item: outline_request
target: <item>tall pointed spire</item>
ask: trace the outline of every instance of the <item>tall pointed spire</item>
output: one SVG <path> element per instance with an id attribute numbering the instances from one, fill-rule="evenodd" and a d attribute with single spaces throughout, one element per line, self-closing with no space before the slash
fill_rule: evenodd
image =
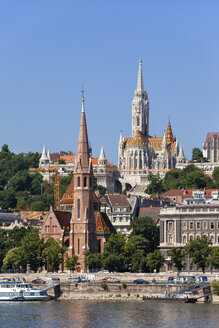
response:
<path id="1" fill-rule="evenodd" d="M 47 157 L 50 162 L 51 162 L 50 150 L 48 148 Z"/>
<path id="2" fill-rule="evenodd" d="M 45 159 L 43 160 L 47 159 L 46 148 L 44 144 L 42 153 L 41 158 L 41 159 Z"/>
<path id="3" fill-rule="evenodd" d="M 77 162 L 81 161 L 80 162 L 81 167 L 85 169 L 88 169 L 89 165 L 89 161 L 90 153 L 88 139 L 87 129 L 85 113 L 84 106 L 84 94 L 82 91 L 82 105 L 81 120 L 79 132 L 79 136 L 77 154 Z M 77 169 L 77 164 L 76 167 Z"/>
<path id="4" fill-rule="evenodd" d="M 173 141 L 174 141 L 174 139 L 171 126 L 170 122 L 169 120 L 168 125 L 166 132 L 166 139 L 167 143 L 169 143 Z"/>
<path id="5" fill-rule="evenodd" d="M 183 146 L 181 145 L 178 157 L 181 159 L 185 159 L 184 151 L 183 150 Z"/>
<path id="6" fill-rule="evenodd" d="M 142 67 L 142 58 L 140 58 L 139 63 L 138 79 L 137 84 L 137 92 L 143 92 L 144 90 L 143 80 Z"/>
<path id="7" fill-rule="evenodd" d="M 99 155 L 99 160 L 106 160 L 106 158 L 103 146 L 101 148 L 100 157 Z"/>

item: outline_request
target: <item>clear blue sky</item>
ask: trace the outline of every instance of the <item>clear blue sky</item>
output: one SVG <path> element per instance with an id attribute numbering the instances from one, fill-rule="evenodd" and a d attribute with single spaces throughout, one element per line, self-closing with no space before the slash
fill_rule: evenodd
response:
<path id="1" fill-rule="evenodd" d="M 85 90 L 85 106 L 89 137 L 93 150 L 93 156 L 99 156 L 102 144 L 108 160 L 117 163 L 117 149 L 120 131 L 127 137 L 131 136 L 131 103 L 136 86 L 139 57 L 142 57 L 144 82 L 150 100 L 150 135 L 162 136 L 167 126 L 169 114 L 174 134 L 185 149 L 186 157 L 190 158 L 192 147 L 201 147 L 207 132 L 219 132 L 219 110 L 218 106 L 219 84 L 219 1 L 208 0 L 98 0 L 75 1 L 71 0 L 1 0 L 0 5 L 0 106 L 1 114 L 0 145 L 7 143 L 13 152 L 41 151 L 43 144 L 53 152 L 63 149 L 76 152 L 81 110 L 81 85 Z"/>

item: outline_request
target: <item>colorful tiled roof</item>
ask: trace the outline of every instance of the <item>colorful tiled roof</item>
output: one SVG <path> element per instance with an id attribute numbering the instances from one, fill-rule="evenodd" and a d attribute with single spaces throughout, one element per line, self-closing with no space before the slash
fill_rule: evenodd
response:
<path id="1" fill-rule="evenodd" d="M 139 131 L 135 134 L 137 135 L 133 138 L 125 138 L 125 142 L 126 142 L 125 146 L 126 148 L 133 147 L 144 147 L 148 145 L 148 139 L 144 137 L 140 131 Z"/>
<path id="2" fill-rule="evenodd" d="M 72 204 L 74 200 L 74 177 L 71 182 L 66 191 L 62 197 L 61 201 L 60 199 L 60 204 Z"/>
<path id="3" fill-rule="evenodd" d="M 107 213 L 101 213 L 97 211 L 95 211 L 96 228 L 96 232 L 99 233 L 115 233 L 115 229 L 112 224 L 111 222 L 106 214 Z"/>

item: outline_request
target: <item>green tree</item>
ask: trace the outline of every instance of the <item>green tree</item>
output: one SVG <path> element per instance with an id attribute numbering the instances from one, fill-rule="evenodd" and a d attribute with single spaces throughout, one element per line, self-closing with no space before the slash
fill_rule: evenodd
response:
<path id="1" fill-rule="evenodd" d="M 201 150 L 198 148 L 196 147 L 192 149 L 192 162 L 202 162 L 203 160 L 203 154 Z"/>
<path id="2" fill-rule="evenodd" d="M 8 239 L 7 235 L 7 231 L 3 229 L 0 229 L 0 267 L 2 266 L 3 262 L 3 260 L 5 256 L 6 255 L 8 250 L 6 246 L 6 244 Z"/>
<path id="3" fill-rule="evenodd" d="M 9 250 L 4 258 L 3 262 L 2 269 L 18 269 L 24 264 L 23 257 L 23 253 L 21 247 L 17 247 Z"/>
<path id="4" fill-rule="evenodd" d="M 44 246 L 42 253 L 42 257 L 44 258 L 47 265 L 47 270 L 50 271 L 58 271 L 59 269 L 59 267 L 62 261 L 63 249 L 58 243 L 58 242 L 53 239 L 54 238 L 49 237 Z"/>
<path id="5" fill-rule="evenodd" d="M 219 188 L 219 167 L 215 167 L 212 174 L 215 184 L 216 188 Z"/>
<path id="6" fill-rule="evenodd" d="M 102 267 L 103 254 L 99 253 L 91 253 L 88 249 L 84 254 L 84 260 L 85 266 L 89 268 L 90 270 L 94 270 L 99 269 Z"/>
<path id="7" fill-rule="evenodd" d="M 212 266 L 213 267 L 217 269 L 219 269 L 219 248 L 217 247 L 213 248 L 212 247 L 211 257 L 210 261 Z"/>
<path id="8" fill-rule="evenodd" d="M 125 259 L 126 265 L 129 270 L 133 272 L 139 272 L 142 267 L 142 258 L 145 257 L 148 252 L 149 246 L 149 242 L 146 238 L 139 234 L 140 235 L 131 235 L 127 242 L 126 241 L 125 250 Z"/>
<path id="9" fill-rule="evenodd" d="M 78 260 L 78 256 L 74 255 L 71 257 L 70 258 L 67 254 L 66 257 L 65 265 L 68 270 L 70 270 L 70 272 L 75 270 L 76 269 L 76 265 Z"/>
<path id="10" fill-rule="evenodd" d="M 152 252 L 156 249 L 159 244 L 159 237 L 160 233 L 159 232 L 159 228 L 151 217 L 140 217 L 136 218 L 132 221 L 131 226 L 132 231 L 130 235 L 130 237 L 139 235 L 143 237 L 147 240 L 148 243 L 146 252 Z"/>
<path id="11" fill-rule="evenodd" d="M 182 268 L 183 267 L 182 262 L 185 258 L 185 256 L 180 248 L 175 248 L 175 247 L 171 249 L 171 260 L 176 268 L 177 268 L 178 272 L 180 272 Z"/>
<path id="12" fill-rule="evenodd" d="M 12 189 L 7 189 L 9 190 L 4 190 L 0 191 L 0 207 L 4 209 L 12 209 L 16 207 L 17 203 L 16 194 L 14 190 Z"/>
<path id="13" fill-rule="evenodd" d="M 12 188 L 16 191 L 26 190 L 30 190 L 31 188 L 31 183 L 32 179 L 30 174 L 29 174 L 27 170 L 22 170 L 24 171 L 19 171 L 10 179 L 9 183 Z"/>
<path id="14" fill-rule="evenodd" d="M 126 242 L 125 240 L 125 236 L 120 234 L 112 234 L 109 238 L 107 242 L 105 243 L 103 255 L 103 266 L 104 268 L 109 270 L 110 271 L 116 271 L 120 272 L 121 271 L 125 271 L 126 268 L 125 263 L 125 246 Z"/>
<path id="15" fill-rule="evenodd" d="M 192 263 L 195 264 L 199 265 L 202 269 L 203 273 L 205 272 L 206 265 L 207 267 L 209 263 L 209 257 L 211 253 L 211 249 L 209 245 L 212 243 L 208 240 L 206 236 L 202 236 L 200 240 L 200 238 L 198 238 L 194 240 L 190 240 L 190 242 L 186 244 L 185 249 L 186 254 L 189 255 L 192 259 Z"/>
<path id="16" fill-rule="evenodd" d="M 44 240 L 39 238 L 39 232 L 37 229 L 31 228 L 26 234 L 22 240 L 21 247 L 22 253 L 23 255 L 24 265 L 30 264 L 31 270 L 37 271 L 37 269 L 43 265 L 43 258 L 42 253 L 45 246 L 44 244 Z"/>
<path id="17" fill-rule="evenodd" d="M 177 188 L 181 187 L 180 180 L 182 174 L 182 170 L 177 169 L 173 169 L 169 171 L 165 174 L 165 176 L 163 180 L 163 185 L 165 189 L 166 190 L 179 189 Z"/>
<path id="18" fill-rule="evenodd" d="M 154 270 L 159 271 L 159 270 L 163 265 L 165 260 L 160 251 L 161 250 L 156 249 L 153 253 L 149 253 L 146 258 L 147 265 L 153 273 Z"/>
<path id="19" fill-rule="evenodd" d="M 151 194 L 159 194 L 165 191 L 164 187 L 163 186 L 162 179 L 157 175 L 150 174 L 148 179 L 150 183 L 146 189 L 146 193 Z"/>

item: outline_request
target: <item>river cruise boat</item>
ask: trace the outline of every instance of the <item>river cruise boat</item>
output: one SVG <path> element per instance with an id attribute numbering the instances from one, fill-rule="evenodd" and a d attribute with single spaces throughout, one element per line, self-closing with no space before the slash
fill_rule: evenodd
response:
<path id="1" fill-rule="evenodd" d="M 50 297 L 47 293 L 46 290 L 33 288 L 31 284 L 26 283 L 22 282 L 12 282 L 8 281 L 10 282 L 0 282 L 0 301 L 46 301 L 50 299 Z"/>

